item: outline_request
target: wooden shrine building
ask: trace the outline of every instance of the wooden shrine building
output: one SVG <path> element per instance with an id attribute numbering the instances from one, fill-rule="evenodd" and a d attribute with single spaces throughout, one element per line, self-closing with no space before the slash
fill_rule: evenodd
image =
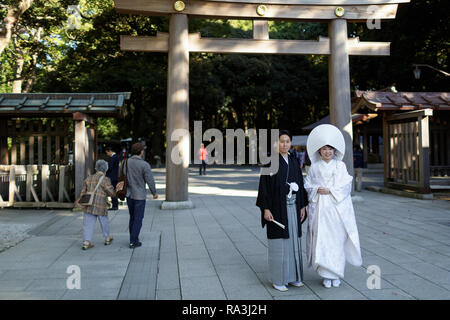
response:
<path id="1" fill-rule="evenodd" d="M 353 145 L 359 146 L 362 150 L 364 167 L 369 163 L 379 163 L 384 165 L 384 183 L 386 187 L 417 191 L 423 193 L 428 193 L 440 190 L 450 190 L 450 92 L 400 92 L 378 91 L 356 91 L 356 96 L 352 98 Z M 312 124 L 301 128 L 307 134 L 319 124 L 330 124 L 330 117 L 327 116 Z"/>
<path id="2" fill-rule="evenodd" d="M 398 4 L 411 2 L 408 0 L 186 0 L 182 1 L 168 0 L 115 0 L 115 8 L 120 14 L 163 15 L 170 17 L 169 34 L 159 33 L 155 37 L 133 36 L 125 35 L 121 36 L 121 49 L 131 51 L 168 52 L 168 76 L 166 138 L 167 145 L 166 170 L 166 200 L 161 208 L 178 208 L 193 207 L 188 198 L 189 133 L 189 52 L 244 54 L 312 54 L 329 56 L 329 91 L 331 123 L 337 126 L 343 132 L 348 148 L 344 160 L 350 173 L 353 172 L 351 104 L 350 93 L 349 55 L 390 55 L 390 42 L 363 42 L 356 38 L 348 38 L 347 21 L 363 23 L 369 23 L 378 20 L 395 18 Z M 253 20 L 253 39 L 226 39 L 204 38 L 197 34 L 188 34 L 188 17 L 215 19 L 242 19 Z M 321 37 L 316 41 L 269 39 L 268 24 L 269 20 L 304 21 L 328 22 L 328 37 Z M 181 157 L 182 161 L 176 163 L 170 160 L 173 152 Z M 173 132 L 185 132 L 184 136 L 177 135 L 176 141 L 171 140 Z"/>
<path id="3" fill-rule="evenodd" d="M 355 124 L 355 142 L 363 140 L 364 157 L 367 157 L 367 147 L 369 143 L 369 136 L 376 137 L 382 137 L 382 139 L 374 139 L 374 147 L 384 163 L 384 182 L 387 187 L 413 190 L 426 193 L 442 189 L 450 189 L 450 92 L 396 92 L 374 91 L 356 91 L 356 96 L 353 100 L 352 113 L 358 116 L 358 120 Z"/>
<path id="4" fill-rule="evenodd" d="M 94 171 L 94 165 L 97 158 L 96 127 L 98 117 L 120 117 L 124 115 L 126 100 L 130 98 L 130 93 L 40 93 L 12 94 L 0 93 L 0 207 L 41 207 L 68 208 L 73 207 L 73 202 L 81 191 L 82 183 L 86 176 Z"/>

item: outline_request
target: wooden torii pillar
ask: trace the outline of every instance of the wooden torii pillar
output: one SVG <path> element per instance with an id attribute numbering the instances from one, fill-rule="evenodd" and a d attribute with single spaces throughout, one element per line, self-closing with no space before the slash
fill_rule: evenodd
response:
<path id="1" fill-rule="evenodd" d="M 94 173 L 94 165 L 97 157 L 96 150 L 96 138 L 95 127 L 96 121 L 90 116 L 84 113 L 78 112 L 73 113 L 74 129 L 74 158 L 75 180 L 75 198 L 78 198 L 81 192 L 83 181 L 88 175 Z M 85 125 L 90 124 L 89 128 Z"/>
<path id="2" fill-rule="evenodd" d="M 379 19 L 395 19 L 398 3 L 407 3 L 411 0 L 188 0 L 184 1 L 164 0 L 114 0 L 117 12 L 146 15 L 170 15 L 170 34 L 158 33 L 156 37 L 121 36 L 121 49 L 126 51 L 169 52 L 167 112 L 166 193 L 166 202 L 181 203 L 182 209 L 188 202 L 188 178 L 186 165 L 189 161 L 189 144 L 179 143 L 177 148 L 175 143 L 170 140 L 174 130 L 181 129 L 189 132 L 188 124 L 189 94 L 189 52 L 249 54 L 312 54 L 329 56 L 329 77 L 330 121 L 343 132 L 346 142 L 346 154 L 344 158 L 349 173 L 353 175 L 352 129 L 350 92 L 349 55 L 385 56 L 390 54 L 390 42 L 360 42 L 358 38 L 347 38 L 347 20 L 353 22 L 370 22 Z M 249 19 L 254 21 L 253 39 L 225 39 L 203 38 L 198 34 L 188 34 L 188 15 L 206 18 L 231 19 Z M 290 40 L 269 40 L 267 20 L 327 21 L 329 25 L 329 37 L 321 37 L 316 41 Z M 170 158 L 175 151 L 182 159 L 182 164 L 175 164 Z"/>

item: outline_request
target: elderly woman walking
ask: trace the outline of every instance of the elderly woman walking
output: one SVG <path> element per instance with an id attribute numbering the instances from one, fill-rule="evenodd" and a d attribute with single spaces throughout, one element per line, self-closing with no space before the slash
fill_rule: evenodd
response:
<path id="1" fill-rule="evenodd" d="M 96 173 L 87 177 L 84 181 L 80 197 L 74 202 L 77 207 L 82 196 L 90 192 L 94 192 L 93 197 L 93 201 L 91 205 L 85 205 L 81 204 L 84 212 L 83 219 L 83 241 L 82 249 L 86 250 L 95 246 L 91 241 L 97 219 L 99 220 L 105 239 L 104 245 L 108 245 L 112 243 L 113 237 L 110 236 L 110 232 L 109 221 L 107 216 L 108 212 L 107 200 L 107 196 L 115 197 L 116 195 L 114 188 L 109 178 L 104 175 L 108 169 L 108 163 L 103 160 L 98 160 L 95 165 Z"/>

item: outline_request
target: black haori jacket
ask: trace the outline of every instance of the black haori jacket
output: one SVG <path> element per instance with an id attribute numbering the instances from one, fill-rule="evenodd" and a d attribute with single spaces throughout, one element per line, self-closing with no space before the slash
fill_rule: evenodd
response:
<path id="1" fill-rule="evenodd" d="M 279 158 L 279 171 L 270 175 L 260 175 L 258 194 L 256 204 L 261 209 L 261 222 L 263 229 L 267 224 L 267 239 L 289 238 L 289 231 L 287 215 L 287 211 L 286 196 L 289 192 L 289 187 L 286 183 L 286 178 L 288 166 L 280 153 Z M 289 174 L 287 182 L 296 182 L 300 188 L 296 194 L 296 200 L 298 228 L 298 234 L 301 238 L 301 224 L 305 220 L 301 221 L 301 209 L 308 205 L 308 197 L 305 189 L 299 160 L 291 154 L 288 155 L 289 163 Z M 264 209 L 270 209 L 274 219 L 287 227 L 283 229 L 274 223 L 264 220 Z"/>

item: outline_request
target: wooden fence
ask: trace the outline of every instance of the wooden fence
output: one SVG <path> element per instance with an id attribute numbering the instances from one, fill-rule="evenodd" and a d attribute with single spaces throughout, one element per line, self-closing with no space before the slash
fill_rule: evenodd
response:
<path id="1" fill-rule="evenodd" d="M 73 135 L 70 120 L 64 119 L 46 119 L 46 121 L 38 120 L 10 120 L 6 122 L 6 136 L 11 139 L 11 146 L 4 164 L 21 164 L 19 165 L 36 164 L 40 165 L 47 164 L 68 164 L 69 158 L 69 148 Z"/>
<path id="2" fill-rule="evenodd" d="M 450 178 L 450 117 L 446 114 L 441 112 L 435 116 L 432 123 L 430 125 L 430 175 L 433 177 L 446 178 Z"/>
<path id="3" fill-rule="evenodd" d="M 388 116 L 384 116 L 383 127 L 383 133 L 385 144 L 385 150 L 384 154 L 385 160 L 385 185 L 390 187 L 414 190 L 427 193 L 431 191 L 430 186 L 429 139 L 429 118 L 433 113 L 431 109 L 426 109 L 399 114 L 396 114 Z"/>
<path id="4" fill-rule="evenodd" d="M 38 207 L 57 208 L 72 208 L 74 199 L 69 196 L 74 193 L 74 171 L 72 165 L 0 165 L 0 207 L 29 207 L 34 208 Z"/>

